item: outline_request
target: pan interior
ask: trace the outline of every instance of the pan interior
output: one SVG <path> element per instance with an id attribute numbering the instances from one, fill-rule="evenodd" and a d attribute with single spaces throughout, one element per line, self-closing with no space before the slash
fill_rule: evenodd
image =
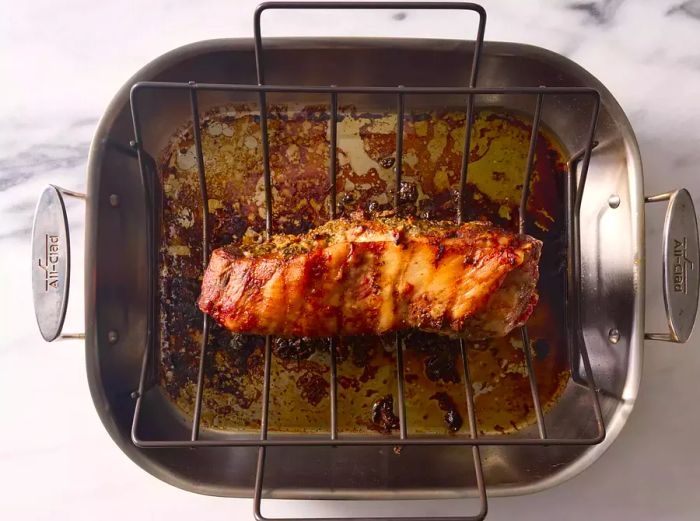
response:
<path id="1" fill-rule="evenodd" d="M 160 308 L 160 383 L 179 410 L 189 417 L 193 414 L 201 339 L 201 316 L 196 306 L 202 271 L 202 205 L 191 121 L 184 122 L 161 153 Z M 565 290 L 564 185 L 567 153 L 553 132 L 544 127 L 539 131 L 528 211 L 528 233 L 544 242 L 541 264 L 540 303 L 530 322 L 531 346 L 540 399 L 546 411 L 554 405 L 569 379 L 569 363 L 565 340 Z M 244 104 L 213 107 L 200 121 L 207 187 L 212 249 L 264 230 L 265 209 L 259 108 Z M 329 106 L 288 103 L 269 107 L 270 162 L 272 171 L 274 232 L 299 234 L 329 219 Z M 454 219 L 465 133 L 465 109 L 428 110 L 417 106 L 404 116 L 404 148 L 399 213 L 422 219 Z M 471 132 L 467 219 L 488 221 L 515 230 L 532 125 L 527 116 L 493 106 L 478 111 Z M 359 209 L 371 212 L 394 209 L 397 113 L 348 105 L 339 107 L 336 192 L 340 217 Z M 404 336 L 405 389 L 409 434 L 468 434 L 464 378 L 458 340 L 410 330 Z M 260 429 L 264 337 L 236 335 L 214 324 L 206 351 L 202 426 L 217 431 L 240 432 Z M 273 339 L 269 430 L 281 433 L 324 433 L 330 430 L 330 343 L 328 339 Z M 397 387 L 394 335 L 341 338 L 337 346 L 339 395 L 338 428 L 341 433 L 388 433 L 398 425 L 394 400 Z M 467 348 L 479 433 L 493 435 L 515 433 L 535 420 L 520 331 L 515 329 L 508 337 L 469 344 Z M 377 411 L 391 411 L 388 418 Z"/>

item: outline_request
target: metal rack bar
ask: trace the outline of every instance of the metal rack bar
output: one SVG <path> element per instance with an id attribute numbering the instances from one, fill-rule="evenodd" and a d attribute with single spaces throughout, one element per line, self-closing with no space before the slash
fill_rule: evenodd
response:
<path id="1" fill-rule="evenodd" d="M 540 399 L 532 361 L 532 356 L 528 331 L 527 326 L 522 326 L 520 329 L 523 346 L 530 389 L 533 400 L 534 409 L 540 438 L 545 440 L 547 437 L 546 426 Z"/>
<path id="2" fill-rule="evenodd" d="M 264 376 L 262 406 L 260 437 L 261 442 L 267 440 L 268 432 L 269 410 L 270 377 L 271 367 L 271 336 L 266 336 L 264 356 Z M 261 507 L 263 483 L 266 455 L 266 446 L 259 446 L 253 497 L 254 501 L 254 511 L 257 519 L 262 519 L 258 515 Z"/>
<path id="3" fill-rule="evenodd" d="M 577 168 L 585 153 L 585 148 L 582 148 L 567 161 L 566 202 L 565 222 L 567 241 L 567 278 L 566 282 L 567 290 L 566 296 L 567 326 L 567 344 L 571 366 L 571 377 L 578 384 L 586 386 L 589 384 L 581 377 L 579 363 L 580 355 L 576 345 L 578 341 L 576 330 L 577 326 L 578 309 L 579 303 L 576 297 L 577 293 L 576 268 L 574 264 L 580 260 L 577 253 L 576 234 L 574 211 L 577 193 Z M 592 150 L 599 144 L 596 140 L 592 142 Z"/>
<path id="4" fill-rule="evenodd" d="M 201 143 L 201 134 L 197 90 L 191 87 L 190 92 L 191 111 L 193 120 L 193 131 L 196 153 L 200 193 L 202 201 L 202 232 L 203 236 L 202 261 L 202 270 L 206 269 L 209 259 L 209 236 L 210 230 L 208 222 L 208 200 L 203 151 Z M 195 404 L 191 432 L 191 441 L 198 440 L 201 420 L 201 411 L 204 380 L 204 371 L 206 360 L 206 351 L 209 334 L 209 315 L 202 313 L 203 319 L 202 334 L 196 390 Z M 189 82 L 190 87 L 194 86 L 195 82 Z"/>
<path id="5" fill-rule="evenodd" d="M 272 186 L 269 151 L 269 139 L 266 94 L 262 89 L 259 93 L 259 99 L 263 170 L 265 197 L 265 224 L 266 238 L 270 240 L 272 233 L 272 221 L 273 217 L 272 206 Z M 264 359 L 264 372 L 260 437 L 260 441 L 266 441 L 268 436 L 271 358 L 271 336 L 267 334 L 265 338 Z M 253 497 L 254 501 L 254 513 L 257 518 L 260 513 L 266 454 L 266 446 L 259 446 Z M 257 67 L 258 84 L 262 85 L 264 81 L 262 67 Z M 263 58 L 256 53 L 256 64 Z"/>
<path id="6" fill-rule="evenodd" d="M 133 442 L 138 448 L 185 448 L 208 447 L 271 447 L 332 446 L 430 446 L 539 446 L 546 445 L 585 446 L 597 444 L 602 441 L 598 436 L 582 438 L 547 438 L 545 442 L 539 438 L 517 438 L 505 436 L 487 436 L 474 439 L 461 435 L 453 435 L 441 437 L 433 436 L 413 436 L 403 440 L 396 436 L 354 437 L 340 438 L 331 441 L 327 436 L 317 437 L 310 435 L 304 437 L 270 438 L 263 440 L 247 437 L 241 437 L 226 439 L 200 439 L 194 442 L 189 440 L 144 440 L 137 437 Z"/>
<path id="7" fill-rule="evenodd" d="M 331 409 L 330 413 L 331 431 L 331 440 L 336 440 L 338 435 L 337 431 L 337 364 L 336 343 L 336 339 L 331 337 L 330 342 L 330 399 Z"/>
<path id="8" fill-rule="evenodd" d="M 520 201 L 519 210 L 519 218 L 518 229 L 520 234 L 525 234 L 526 222 L 527 204 L 529 199 L 532 174 L 534 166 L 534 160 L 539 133 L 539 128 L 541 116 L 541 112 L 543 103 L 543 92 L 537 92 L 536 103 L 531 131 L 526 167 L 523 182 L 523 188 Z"/>
<path id="9" fill-rule="evenodd" d="M 428 518 L 424 516 L 416 516 L 404 517 L 400 516 L 378 517 L 340 517 L 286 518 L 269 518 L 264 516 L 261 512 L 260 503 L 256 502 L 254 508 L 254 516 L 257 521 L 273 521 L 276 519 L 282 519 L 285 521 L 374 521 L 480 521 L 484 519 L 487 513 L 484 506 L 478 514 L 471 516 L 431 516 Z"/>
<path id="10" fill-rule="evenodd" d="M 149 220 L 147 227 L 147 262 L 150 267 L 155 267 L 157 260 L 154 228 L 155 228 L 151 187 L 152 183 L 148 175 L 147 158 L 153 161 L 143 148 L 143 138 L 141 132 L 141 122 L 135 101 L 136 97 L 133 90 L 130 94 L 131 100 L 131 111 L 135 138 L 130 144 L 136 155 L 138 161 L 145 201 L 146 208 L 151 208 L 151 212 L 147 213 Z M 147 343 L 142 356 L 142 362 L 137 390 L 131 393 L 131 397 L 136 399 L 130 437 L 135 445 L 139 439 L 138 432 L 138 423 L 140 416 L 143 398 L 146 391 L 146 382 L 149 358 L 152 351 L 151 346 L 155 351 L 155 344 L 154 331 L 156 319 L 155 310 L 156 286 L 156 280 L 154 276 L 148 287 L 147 301 L 148 305 L 147 316 L 148 316 L 146 336 Z M 157 175 L 157 170 L 153 169 L 152 176 Z M 121 152 L 128 153 L 125 149 Z"/>
<path id="11" fill-rule="evenodd" d="M 337 130 L 338 108 L 338 96 L 335 92 L 330 94 L 330 114 L 329 129 L 330 133 L 329 140 L 329 180 L 330 184 L 329 195 L 329 215 L 331 219 L 335 219 L 337 215 Z M 337 342 L 336 338 L 331 338 L 329 343 L 330 347 L 330 404 L 331 440 L 337 439 L 337 384 L 337 359 L 336 346 Z"/>
<path id="12" fill-rule="evenodd" d="M 271 337 L 267 335 L 264 348 L 264 373 L 263 380 L 262 403 L 260 438 L 261 441 L 267 440 L 268 434 L 269 412 L 269 401 L 271 373 Z"/>
<path id="13" fill-rule="evenodd" d="M 337 215 L 337 131 L 338 109 L 338 96 L 336 92 L 330 93 L 330 115 L 329 128 L 330 132 L 329 141 L 329 180 L 330 184 L 329 193 L 329 214 L 331 219 L 335 219 Z"/>
<path id="14" fill-rule="evenodd" d="M 464 377 L 464 382 L 470 437 L 475 441 L 478 437 L 478 426 L 475 411 L 475 407 L 474 394 L 468 361 L 468 353 L 466 343 L 464 339 L 460 339 L 460 353 Z M 476 473 L 477 487 L 479 494 L 481 504 L 480 515 L 485 517 L 488 509 L 486 492 L 479 446 L 473 445 L 472 447 L 474 464 Z"/>
<path id="15" fill-rule="evenodd" d="M 407 432 L 407 425 L 405 399 L 404 382 L 403 343 L 401 339 L 400 333 L 397 332 L 395 336 L 395 347 L 397 371 L 397 384 L 398 406 L 400 429 L 400 439 L 405 441 L 408 437 Z"/>
<path id="16" fill-rule="evenodd" d="M 395 171 L 395 183 L 394 206 L 397 215 L 400 214 L 402 174 L 403 159 L 404 119 L 405 102 L 403 92 L 397 93 L 397 113 L 396 136 Z M 403 346 L 400 333 L 395 334 L 394 340 L 396 359 L 397 387 L 400 439 L 403 440 L 407 439 L 406 407 L 405 402 L 404 379 Z M 404 86 L 399 86 L 400 90 Z"/>
<path id="17" fill-rule="evenodd" d="M 467 108 L 465 118 L 465 138 L 462 152 L 463 152 L 460 170 L 460 177 L 457 218 L 457 222 L 461 224 L 466 219 L 466 195 L 469 159 L 471 151 L 471 134 L 474 112 L 474 106 L 475 98 L 474 94 L 469 94 L 467 98 Z M 473 66 L 470 77 L 469 87 L 475 88 L 478 74 L 478 60 L 475 67 Z M 483 27 L 480 28 L 482 38 L 475 41 L 475 54 L 480 55 L 483 42 Z"/>
<path id="18" fill-rule="evenodd" d="M 462 163 L 460 167 L 459 180 L 459 198 L 457 201 L 457 222 L 461 224 L 466 217 L 467 205 L 467 179 L 469 172 L 469 157 L 471 150 L 472 123 L 474 122 L 474 94 L 467 95 L 467 112 L 465 116 L 464 127 L 464 146 L 462 149 Z M 476 82 L 479 72 L 479 61 L 477 59 L 472 62 L 472 69 L 469 78 L 469 85 L 472 89 L 476 87 Z M 480 36 L 474 42 L 474 55 L 481 59 L 481 47 L 483 43 L 484 35 L 484 28 L 481 24 L 478 31 Z"/>
<path id="19" fill-rule="evenodd" d="M 526 172 L 524 177 L 523 188 L 519 209 L 519 233 L 524 234 L 526 226 L 526 219 L 527 205 L 529 198 L 530 188 L 534 159 L 539 132 L 539 127 L 541 116 L 541 112 L 543 101 L 543 94 L 539 93 L 537 96 L 527 160 Z M 532 354 L 528 331 L 526 325 L 520 328 L 529 382 L 538 428 L 540 439 L 547 439 L 546 427 L 535 375 L 532 360 Z"/>
<path id="20" fill-rule="evenodd" d="M 274 521 L 277 519 L 282 519 L 285 521 L 480 521 L 484 519 L 487 513 L 484 506 L 478 514 L 471 516 L 432 516 L 428 517 L 422 516 L 415 516 L 405 517 L 399 516 L 377 517 L 316 517 L 310 518 L 306 517 L 302 518 L 270 518 L 264 516 L 261 512 L 260 503 L 256 502 L 254 508 L 254 516 L 257 521 Z"/>
<path id="21" fill-rule="evenodd" d="M 403 153 L 404 112 L 404 104 L 405 102 L 403 93 L 399 92 L 397 95 L 397 116 L 396 137 L 395 182 L 394 207 L 397 214 L 400 213 L 400 195 L 402 179 Z M 398 87 L 403 90 L 403 85 Z"/>
<path id="22" fill-rule="evenodd" d="M 576 192 L 575 204 L 573 210 L 574 234 L 574 277 L 576 295 L 581 295 L 582 274 L 581 276 L 580 215 L 582 201 L 593 149 L 597 144 L 594 140 L 597 121 L 600 108 L 600 98 L 597 97 L 593 106 L 593 111 L 587 137 L 587 145 L 584 150 L 580 176 Z M 603 441 L 606 433 L 599 399 L 583 333 L 583 326 L 581 305 L 577 305 L 575 317 L 578 347 L 584 366 L 590 396 L 593 403 L 597 429 L 596 442 Z"/>
<path id="23" fill-rule="evenodd" d="M 457 222 L 461 224 L 466 219 L 466 196 L 468 173 L 469 158 L 471 151 L 471 132 L 473 120 L 474 98 L 474 94 L 469 94 L 467 100 L 467 109 L 465 117 L 465 136 L 460 172 L 460 178 L 458 202 L 457 217 Z"/>
<path id="24" fill-rule="evenodd" d="M 543 93 L 538 93 L 536 99 L 536 103 L 531 131 L 527 160 L 519 208 L 518 223 L 518 229 L 520 234 L 524 234 L 526 229 L 526 222 L 527 204 L 529 199 L 532 174 L 534 166 L 534 160 L 539 133 L 539 128 L 541 117 L 541 113 L 543 102 Z M 546 427 L 541 402 L 539 395 L 532 359 L 532 355 L 527 325 L 520 328 L 524 352 L 528 377 L 540 439 L 547 439 Z"/>
<path id="25" fill-rule="evenodd" d="M 577 186 L 576 169 L 586 150 L 582 149 L 567 160 L 567 170 L 565 204 L 566 204 L 565 221 L 567 252 L 566 309 L 566 317 L 567 323 L 566 340 L 572 379 L 576 381 L 580 380 L 578 368 L 578 354 L 575 348 L 577 338 L 574 328 L 576 324 L 576 309 L 578 305 L 575 294 L 576 284 L 574 277 L 574 258 L 575 252 L 574 239 L 575 229 L 573 211 L 575 204 Z"/>
<path id="26" fill-rule="evenodd" d="M 477 419 L 476 421 L 474 395 L 470 372 L 468 362 L 468 358 L 466 341 L 464 339 L 460 339 L 460 352 L 463 368 L 465 392 L 469 425 L 470 437 L 475 440 L 478 438 Z"/>
<path id="27" fill-rule="evenodd" d="M 267 238 L 269 238 L 272 232 L 272 203 L 271 174 L 269 160 L 269 144 L 268 121 L 266 98 L 266 94 L 262 89 L 259 93 L 261 135 L 263 166 L 264 185 L 265 197 L 265 229 Z"/>
<path id="28" fill-rule="evenodd" d="M 546 86 L 532 87 L 450 87 L 432 86 L 428 87 L 406 86 L 377 87 L 359 86 L 314 86 L 292 85 L 267 85 L 233 84 L 197 83 L 193 85 L 181 82 L 164 82 L 143 81 L 135 83 L 132 88 L 132 92 L 144 89 L 163 89 L 167 90 L 188 89 L 192 88 L 203 91 L 285 93 L 316 94 L 395 94 L 402 93 L 406 95 L 418 94 L 453 95 L 534 95 L 541 93 L 547 95 L 589 95 L 593 97 L 599 102 L 600 95 L 596 89 L 588 87 L 550 87 Z"/>

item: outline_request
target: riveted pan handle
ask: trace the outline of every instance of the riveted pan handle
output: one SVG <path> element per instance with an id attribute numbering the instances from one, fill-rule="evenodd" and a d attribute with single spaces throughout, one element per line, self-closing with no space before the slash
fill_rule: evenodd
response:
<path id="1" fill-rule="evenodd" d="M 61 335 L 67 309 L 70 283 L 70 242 L 69 229 L 64 199 L 64 195 L 84 199 L 86 195 L 49 184 L 40 196 L 35 212 L 32 235 L 32 287 L 34 306 L 37 323 L 42 336 L 47 341 L 52 341 L 58 338 L 83 338 L 82 334 Z"/>
<path id="2" fill-rule="evenodd" d="M 674 191 L 644 198 L 646 203 L 663 202 L 668 201 L 663 231 L 662 259 L 663 265 L 663 293 L 669 329 L 669 333 L 645 333 L 646 339 L 680 343 L 686 342 L 692 332 L 697 312 L 700 283 L 700 245 L 698 237 L 698 227 L 696 214 L 691 196 L 685 188 Z"/>

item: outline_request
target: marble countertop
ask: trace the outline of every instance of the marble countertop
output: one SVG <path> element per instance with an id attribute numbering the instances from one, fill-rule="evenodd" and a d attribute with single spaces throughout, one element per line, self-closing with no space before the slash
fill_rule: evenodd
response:
<path id="1" fill-rule="evenodd" d="M 108 2 L 36 0 L 4 3 L 0 24 L 0 76 L 3 80 L 0 112 L 0 264 L 5 298 L 0 304 L 0 519 L 187 519 L 252 519 L 251 500 L 213 498 L 187 493 L 158 481 L 128 460 L 107 435 L 97 416 L 87 388 L 82 341 L 43 344 L 34 322 L 31 302 L 29 237 L 33 208 L 40 191 L 48 182 L 84 191 L 87 152 L 97 121 L 115 92 L 131 74 L 156 56 L 185 43 L 217 37 L 252 36 L 252 12 L 256 1 L 201 1 L 169 0 Z M 529 43 L 554 50 L 580 63 L 608 86 L 628 115 L 637 133 L 643 159 L 647 194 L 684 186 L 700 196 L 700 0 L 511 1 L 483 1 L 489 16 L 486 39 Z M 692 520 L 700 518 L 700 459 L 697 435 L 700 430 L 700 333 L 684 346 L 647 343 L 644 356 L 644 376 L 637 406 L 619 438 L 596 464 L 569 482 L 533 496 L 491 499 L 489 520 L 583 519 Z M 271 18 L 265 29 L 271 35 L 366 35 L 464 38 L 465 27 L 460 18 L 396 10 L 343 19 L 331 29 L 324 16 Z M 269 501 L 264 505 L 269 516 L 460 514 L 461 502 L 335 504 L 312 502 Z M 82 266 L 84 219 L 81 203 L 71 203 L 69 213 L 75 258 L 70 309 L 65 331 L 83 331 Z M 648 327 L 662 327 L 663 305 L 656 273 L 648 273 Z M 659 256 L 661 221 L 656 213 L 647 223 L 648 256 Z"/>

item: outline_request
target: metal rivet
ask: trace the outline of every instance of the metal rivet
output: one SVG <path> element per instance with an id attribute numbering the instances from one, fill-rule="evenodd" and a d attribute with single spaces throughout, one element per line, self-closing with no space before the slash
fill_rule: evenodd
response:
<path id="1" fill-rule="evenodd" d="M 617 344 L 621 338 L 620 333 L 618 329 L 613 328 L 609 331 L 608 335 L 609 341 L 613 344 Z"/>
<path id="2" fill-rule="evenodd" d="M 133 391 L 130 395 L 130 396 L 132 399 L 136 399 L 139 398 L 140 394 L 138 391 Z"/>
<path id="3" fill-rule="evenodd" d="M 109 197 L 109 202 L 112 207 L 117 207 L 119 204 L 119 196 L 116 194 L 111 194 Z"/>
<path id="4" fill-rule="evenodd" d="M 135 140 L 131 140 L 129 143 L 130 147 L 135 149 L 136 147 L 137 149 L 137 142 Z"/>
<path id="5" fill-rule="evenodd" d="M 118 340 L 118 333 L 114 330 L 110 330 L 107 334 L 107 338 L 109 342 L 109 343 L 113 344 L 117 342 Z"/>
<path id="6" fill-rule="evenodd" d="M 614 194 L 609 197 L 608 202 L 609 206 L 614 209 L 619 207 L 621 202 L 619 195 L 615 194 Z"/>

